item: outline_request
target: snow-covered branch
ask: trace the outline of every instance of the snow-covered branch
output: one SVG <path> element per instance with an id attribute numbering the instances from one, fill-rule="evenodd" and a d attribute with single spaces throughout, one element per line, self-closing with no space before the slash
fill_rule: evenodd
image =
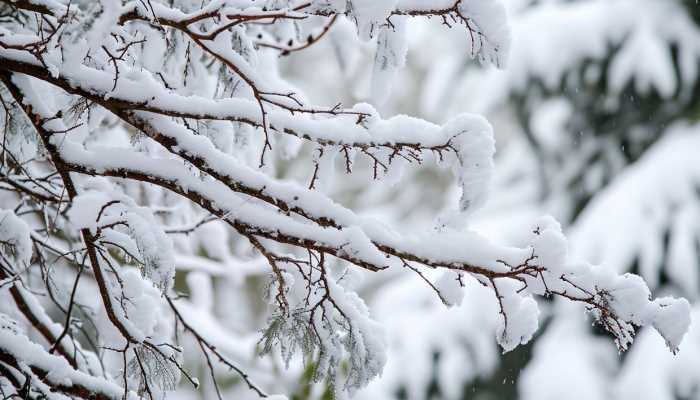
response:
<path id="1" fill-rule="evenodd" d="M 135 394 L 152 400 L 175 388 L 181 377 L 197 388 L 199 382 L 186 371 L 179 335 L 193 337 L 206 363 L 218 397 L 217 362 L 235 373 L 260 397 L 268 396 L 239 364 L 217 349 L 209 335 L 180 311 L 175 287 L 177 255 L 172 233 L 186 234 L 212 221 L 221 221 L 267 264 L 270 280 L 267 291 L 273 311 L 258 343 L 262 354 L 278 353 L 287 364 L 299 353 L 314 370 L 313 379 L 352 393 L 379 375 L 386 361 L 384 339 L 366 304 L 343 279 L 351 271 L 380 273 L 388 269 L 417 272 L 448 307 L 461 303 L 466 280 L 474 280 L 493 292 L 501 320 L 495 336 L 505 352 L 529 341 L 538 327 L 537 296 L 554 296 L 584 305 L 597 322 L 612 334 L 621 351 L 630 346 L 637 328 L 650 324 L 661 334 L 675 353 L 690 322 L 688 302 L 668 297 L 654 300 L 642 279 L 570 259 L 559 223 L 548 217 L 534 223 L 520 247 L 500 245 L 464 225 L 472 212 L 486 202 L 495 149 L 491 125 L 482 117 L 463 113 L 441 126 L 402 114 L 384 120 L 371 105 L 315 107 L 277 76 L 271 59 L 321 43 L 339 17 L 354 22 L 359 38 L 376 41 L 374 77 L 376 96 L 388 96 L 390 80 L 405 58 L 405 18 L 434 17 L 447 26 L 462 26 L 470 37 L 471 55 L 503 67 L 509 38 L 503 7 L 495 0 L 438 0 L 266 2 L 223 0 L 172 7 L 158 1 L 71 3 L 55 1 L 2 1 L 10 17 L 0 23 L 0 97 L 4 112 L 2 187 L 12 194 L 0 213 L 0 296 L 7 297 L 44 343 L 33 343 L 18 329 L 0 327 L 0 368 L 15 393 L 51 397 L 57 392 L 76 397 L 113 398 Z M 340 205 L 316 188 L 317 177 L 339 157 L 349 175 L 358 156 L 370 162 L 373 180 L 393 174 L 402 164 L 432 161 L 449 166 L 463 194 L 449 226 L 429 227 L 410 234 L 398 231 Z M 314 147 L 313 176 L 309 185 L 279 180 L 265 169 L 282 139 L 295 139 Z M 224 141 L 244 131 L 260 143 L 258 164 L 250 165 Z M 58 325 L 24 287 L 36 273 L 46 277 L 30 289 L 46 292 L 65 319 Z M 297 35 L 307 24 L 315 29 L 302 44 Z M 59 378 L 48 372 L 60 364 L 67 372 Z M 93 349 L 83 349 L 76 337 L 80 332 Z M 437 270 L 442 276 L 433 282 L 424 271 Z M 62 280 L 69 290 L 64 294 L 51 279 Z M 83 333 L 82 322 L 91 324 L 93 333 Z"/>

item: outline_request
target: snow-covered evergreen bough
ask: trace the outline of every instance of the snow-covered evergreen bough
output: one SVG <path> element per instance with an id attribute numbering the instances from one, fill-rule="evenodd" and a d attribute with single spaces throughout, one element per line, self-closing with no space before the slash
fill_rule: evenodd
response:
<path id="1" fill-rule="evenodd" d="M 464 50 L 483 62 L 505 67 L 510 36 L 502 5 L 495 0 L 137 0 L 0 0 L 0 89 L 2 140 L 0 191 L 0 390 L 4 397 L 43 398 L 162 398 L 180 384 L 200 385 L 183 360 L 195 351 L 202 357 L 217 395 L 222 397 L 217 380 L 221 367 L 247 384 L 252 396 L 274 397 L 216 343 L 227 339 L 197 316 L 189 300 L 174 287 L 182 238 L 206 224 L 220 223 L 235 234 L 235 243 L 256 253 L 239 267 L 265 269 L 269 276 L 266 295 L 272 310 L 266 327 L 250 345 L 261 354 L 273 353 L 288 364 L 298 354 L 311 369 L 313 381 L 325 381 L 338 397 L 352 393 L 380 374 L 385 363 L 385 338 L 346 276 L 358 270 L 373 274 L 392 268 L 420 275 L 447 307 L 461 303 L 465 281 L 474 280 L 492 291 L 501 317 L 495 338 L 506 352 L 531 339 L 538 326 L 538 309 L 534 296 L 553 296 L 584 304 L 594 319 L 610 333 L 621 351 L 628 348 L 638 327 L 652 324 L 674 353 L 690 323 L 688 303 L 683 299 L 653 298 L 642 278 L 569 259 L 558 222 L 545 216 L 527 232 L 529 243 L 519 248 L 495 244 L 468 227 L 469 214 L 486 200 L 495 147 L 490 124 L 479 115 L 458 115 L 442 127 L 407 115 L 383 119 L 371 105 L 321 107 L 312 105 L 278 75 L 277 59 L 323 42 L 338 21 L 353 23 L 360 38 L 377 44 L 372 80 L 373 101 L 382 102 L 390 91 L 392 79 L 405 60 L 407 19 L 425 17 L 466 32 L 472 46 Z M 350 175 L 357 157 L 372 164 L 370 180 L 380 179 L 407 163 L 435 162 L 449 166 L 463 192 L 452 218 L 419 233 L 403 234 L 337 204 L 316 188 L 319 178 L 337 162 Z M 283 182 L 266 169 L 279 153 L 294 154 L 301 145 L 314 148 L 307 182 Z M 430 280 L 426 270 L 442 270 L 440 279 Z M 185 337 L 197 346 L 183 348 Z"/>

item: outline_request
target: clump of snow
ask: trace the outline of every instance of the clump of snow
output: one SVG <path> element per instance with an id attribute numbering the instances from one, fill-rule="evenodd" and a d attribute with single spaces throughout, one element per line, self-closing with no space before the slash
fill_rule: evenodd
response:
<path id="1" fill-rule="evenodd" d="M 526 344 L 531 340 L 539 325 L 539 310 L 536 301 L 529 295 L 524 295 L 517 292 L 519 286 L 514 282 L 507 281 L 505 282 L 494 282 L 494 288 L 497 288 L 501 310 L 501 322 L 497 330 L 497 340 L 504 352 L 509 352 L 521 344 Z"/>
<path id="2" fill-rule="evenodd" d="M 175 271 L 175 266 L 172 240 L 167 236 L 154 217 L 152 210 L 146 207 L 140 207 L 130 198 L 117 190 L 107 181 L 103 179 L 89 179 L 81 188 L 82 192 L 73 199 L 73 204 L 67 215 L 73 226 L 77 229 L 89 228 L 94 234 L 99 229 L 103 237 L 107 238 L 109 242 L 118 244 L 122 250 L 127 250 L 130 256 L 140 255 L 138 260 L 143 266 L 142 272 L 150 281 L 164 293 L 172 288 Z M 126 234 L 114 230 L 126 225 Z M 113 229 L 101 229 L 113 225 Z"/>
<path id="3" fill-rule="evenodd" d="M 552 216 L 542 216 L 536 221 L 532 229 L 531 244 L 534 253 L 537 257 L 538 264 L 546 267 L 550 273 L 554 275 L 566 265 L 568 252 L 568 245 L 560 224 Z"/>
<path id="4" fill-rule="evenodd" d="M 463 279 L 459 273 L 452 271 L 445 271 L 437 280 L 434 284 L 439 293 L 442 300 L 449 306 L 457 306 L 461 305 L 464 295 L 464 289 L 460 279 Z"/>
<path id="5" fill-rule="evenodd" d="M 0 351 L 18 360 L 20 365 L 34 372 L 43 373 L 43 378 L 33 384 L 43 388 L 42 392 L 49 393 L 47 385 L 58 387 L 65 384 L 81 386 L 90 392 L 98 394 L 106 398 L 117 399 L 122 397 L 123 391 L 118 385 L 99 377 L 92 376 L 72 368 L 65 358 L 48 353 L 42 346 L 29 340 L 29 338 L 20 332 L 7 329 L 0 329 Z"/>
<path id="6" fill-rule="evenodd" d="M 315 365 L 314 381 L 327 380 L 336 391 L 336 395 L 343 395 L 341 388 L 351 395 L 357 390 L 364 387 L 380 374 L 387 360 L 386 353 L 387 344 L 382 326 L 370 317 L 369 309 L 362 298 L 342 285 L 343 281 L 330 276 L 321 276 L 317 270 L 311 270 L 312 278 L 324 280 L 324 286 L 307 293 L 307 281 L 296 268 L 290 268 L 283 276 L 289 292 L 289 303 L 298 302 L 302 304 L 309 304 L 311 308 L 298 308 L 288 313 L 278 312 L 271 318 L 261 341 L 263 354 L 271 353 L 273 346 L 278 347 L 284 361 L 288 363 L 296 353 L 301 353 L 306 363 L 314 361 Z M 274 278 L 271 290 L 275 292 L 279 289 Z M 337 367 L 342 363 L 347 364 L 347 369 Z M 310 359 L 312 354 L 319 354 L 317 359 Z"/>
<path id="7" fill-rule="evenodd" d="M 667 346 L 674 354 L 678 351 L 679 347 L 691 324 L 691 311 L 689 302 L 685 299 L 680 299 L 669 297 L 657 298 L 652 304 L 656 309 L 653 318 L 653 326 L 661 335 L 664 339 Z"/>
<path id="8" fill-rule="evenodd" d="M 147 208 L 139 207 L 135 207 L 125 214 L 129 228 L 129 232 L 136 243 L 144 265 L 144 275 L 154 283 L 164 294 L 172 288 L 175 272 L 174 254 L 171 240 L 158 226 L 151 212 Z"/>
<path id="9" fill-rule="evenodd" d="M 473 53 L 483 62 L 487 61 L 499 67 L 505 67 L 507 62 L 510 47 L 511 35 L 505 7 L 500 0 L 467 0 L 459 2 L 459 9 L 461 13 L 469 18 L 471 23 L 475 24 L 478 29 L 478 33 L 474 33 L 472 41 L 472 45 Z"/>
<path id="10" fill-rule="evenodd" d="M 446 137 L 452 138 L 451 143 L 457 151 L 458 163 L 454 163 L 453 170 L 462 188 L 462 194 L 459 207 L 463 213 L 470 213 L 482 206 L 485 202 L 489 191 L 494 166 L 493 159 L 495 152 L 495 144 L 492 127 L 485 118 L 477 115 L 463 114 L 445 123 L 442 129 Z"/>
<path id="11" fill-rule="evenodd" d="M 129 321 L 143 333 L 146 337 L 151 336 L 157 324 L 158 320 L 157 316 L 159 312 L 159 292 L 148 281 L 144 280 L 136 270 L 132 269 L 124 269 L 120 275 L 123 286 L 123 294 L 128 300 L 126 307 Z"/>
<path id="12" fill-rule="evenodd" d="M 643 326 L 652 325 L 665 339 L 670 350 L 675 352 L 690 324 L 690 310 L 686 299 L 665 298 L 652 300 L 651 292 L 643 279 L 639 276 L 629 273 L 620 275 L 610 268 L 570 260 L 567 254 L 567 243 L 556 220 L 549 216 L 538 219 L 531 230 L 531 253 L 527 260 L 518 267 L 511 265 L 511 269 L 527 267 L 542 269 L 525 279 L 530 293 L 544 295 L 555 294 L 584 304 L 595 320 L 615 337 L 615 342 L 620 350 L 626 350 L 633 341 L 637 328 Z M 503 310 L 507 308 L 509 296 L 505 296 Z"/>
<path id="13" fill-rule="evenodd" d="M 0 209 L 0 251 L 18 263 L 18 267 L 28 266 L 32 255 L 32 244 L 30 234 L 30 230 L 27 224 L 10 210 L 6 210 Z"/>
<path id="14" fill-rule="evenodd" d="M 393 10 L 395 10 L 398 0 L 350 0 L 348 4 L 348 9 L 350 17 L 355 20 L 360 38 L 367 40 L 371 39 L 377 32 L 379 25 L 384 22 Z"/>
<path id="15" fill-rule="evenodd" d="M 406 33 L 406 17 L 396 17 L 392 19 L 392 26 L 382 26 L 377 37 L 377 44 L 373 67 L 371 87 L 372 98 L 376 104 L 383 104 L 389 97 L 396 74 L 398 70 L 404 67 L 405 63 L 407 50 Z"/>
<path id="16" fill-rule="evenodd" d="M 107 194 L 97 191 L 91 190 L 80 194 L 74 198 L 70 209 L 68 210 L 67 215 L 72 225 L 77 229 L 87 228 L 93 231 L 97 228 L 98 222 L 98 217 L 102 209 L 111 199 Z"/>

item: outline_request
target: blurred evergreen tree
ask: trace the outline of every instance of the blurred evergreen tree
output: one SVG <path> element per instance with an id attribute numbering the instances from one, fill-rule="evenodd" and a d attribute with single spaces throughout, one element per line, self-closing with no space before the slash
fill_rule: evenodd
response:
<path id="1" fill-rule="evenodd" d="M 555 209 L 561 221 L 575 228 L 585 210 L 601 192 L 608 188 L 631 166 L 643 159 L 658 142 L 671 133 L 670 127 L 684 123 L 691 125 L 700 120 L 700 54 L 689 41 L 700 39 L 700 4 L 695 0 L 638 1 L 637 6 L 643 15 L 639 20 L 639 26 L 629 25 L 622 36 L 613 28 L 602 56 L 592 56 L 583 52 L 560 73 L 560 78 L 554 86 L 545 71 L 532 71 L 523 86 L 515 85 L 509 89 L 507 103 L 537 166 L 538 201 L 546 210 Z M 518 375 L 532 360 L 532 349 L 543 336 L 539 335 L 534 341 L 512 353 L 502 356 L 498 367 L 489 378 L 466 383 L 462 399 L 520 399 Z M 696 189 L 695 198 L 685 200 L 694 204 L 665 204 L 671 211 L 656 239 L 661 249 L 660 265 L 656 265 L 656 291 L 676 293 L 696 300 L 700 293 L 691 292 L 668 275 L 670 247 L 673 243 L 673 235 L 694 235 L 688 239 L 696 244 L 695 260 L 687 260 L 695 270 L 700 264 L 700 232 L 674 231 L 675 209 L 700 206 L 700 181 L 692 183 Z M 664 44 L 664 55 L 673 70 L 673 91 L 665 91 L 657 82 L 646 83 L 659 61 L 646 59 L 643 53 L 634 54 L 635 36 L 643 29 L 642 24 L 650 24 L 655 39 Z M 533 2 L 516 14 L 515 19 L 551 9 L 559 9 L 580 6 L 581 16 L 595 6 L 615 10 L 613 3 L 586 0 L 556 1 Z M 623 57 L 630 57 L 630 52 L 636 60 L 624 85 L 614 82 L 613 65 Z M 568 111 L 560 125 L 542 127 L 537 120 L 552 110 L 551 104 L 563 105 Z M 643 275 L 650 273 L 639 269 L 649 255 L 640 249 L 628 265 L 619 265 L 614 267 Z M 682 11 L 688 20 L 662 19 L 673 13 L 648 18 L 653 12 L 644 8 L 659 8 L 665 4 L 676 12 Z M 674 398 L 698 398 L 685 396 L 675 388 L 670 388 Z M 591 20 L 591 24 L 605 30 L 604 21 Z M 593 27 L 590 32 L 580 32 L 579 35 L 604 34 Z M 620 355 L 620 369 L 625 368 L 625 356 Z M 558 57 L 557 49 L 551 48 L 549 57 Z M 601 241 L 606 241 L 604 227 L 600 227 Z M 602 333 L 591 327 L 593 336 Z M 555 133 L 542 131 L 559 128 Z M 638 199 L 630 199 L 630 207 Z"/>

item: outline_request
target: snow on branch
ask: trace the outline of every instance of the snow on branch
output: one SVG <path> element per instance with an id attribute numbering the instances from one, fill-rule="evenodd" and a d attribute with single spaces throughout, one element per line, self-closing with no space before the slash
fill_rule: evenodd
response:
<path id="1" fill-rule="evenodd" d="M 517 248 L 492 242 L 471 228 L 430 230 L 407 234 L 359 215 L 315 189 L 318 176 L 337 156 L 351 175 L 357 156 L 370 162 L 373 180 L 390 176 L 403 164 L 433 161 L 449 166 L 463 193 L 454 219 L 464 220 L 487 199 L 495 149 L 491 125 L 481 116 L 463 114 L 441 126 L 405 115 L 383 119 L 371 105 L 314 107 L 275 74 L 275 58 L 320 43 L 339 17 L 354 22 L 360 39 L 376 40 L 375 95 L 386 96 L 394 70 L 402 67 L 406 49 L 404 26 L 408 18 L 436 18 L 447 26 L 460 26 L 471 37 L 471 54 L 502 67 L 510 38 L 502 5 L 494 0 L 417 1 L 317 0 L 308 2 L 215 0 L 196 6 L 175 0 L 175 7 L 159 1 L 119 3 L 102 1 L 89 5 L 40 0 L 0 1 L 9 18 L 0 23 L 0 74 L 4 137 L 24 133 L 26 141 L 3 141 L 2 186 L 14 195 L 0 212 L 0 291 L 41 336 L 41 344 L 16 330 L 0 329 L 0 367 L 12 392 L 56 397 L 55 392 L 83 398 L 147 397 L 153 400 L 176 388 L 180 380 L 199 385 L 184 367 L 180 336 L 186 335 L 197 343 L 220 399 L 216 364 L 236 373 L 257 396 L 269 396 L 237 361 L 216 347 L 210 330 L 192 322 L 174 288 L 178 258 L 171 233 L 187 234 L 214 220 L 240 237 L 264 260 L 270 279 L 266 292 L 272 311 L 258 344 L 262 354 L 277 353 L 289 364 L 298 353 L 313 370 L 313 379 L 352 394 L 380 374 L 386 361 L 386 340 L 366 304 L 345 280 L 350 271 L 377 272 L 389 269 L 418 273 L 447 306 L 460 304 L 466 279 L 475 281 L 492 290 L 501 318 L 495 337 L 505 352 L 529 341 L 538 327 L 537 296 L 552 296 L 582 304 L 614 338 L 620 350 L 628 349 L 639 326 L 654 326 L 675 353 L 689 325 L 689 304 L 683 299 L 654 299 L 642 278 L 571 260 L 559 225 L 551 218 L 540 219 L 528 233 L 528 241 Z M 310 183 L 282 182 L 266 170 L 283 138 L 301 140 L 315 149 Z M 259 139 L 259 163 L 251 165 L 223 139 L 246 134 Z M 55 323 L 22 285 L 48 295 L 65 319 L 63 325 Z M 297 34 L 309 24 L 315 29 L 302 45 Z M 443 277 L 433 282 L 423 272 L 440 269 Z M 84 335 L 91 348 L 79 345 L 76 336 Z M 60 365 L 65 375 L 48 372 Z"/>

